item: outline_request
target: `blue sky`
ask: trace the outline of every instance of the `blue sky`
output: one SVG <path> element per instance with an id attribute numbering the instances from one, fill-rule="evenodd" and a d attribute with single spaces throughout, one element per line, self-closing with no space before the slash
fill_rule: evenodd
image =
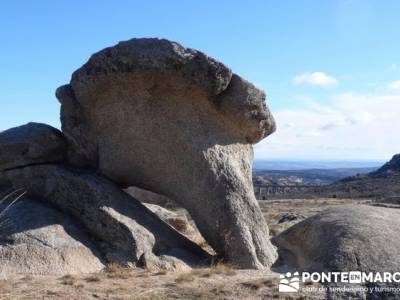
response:
<path id="1" fill-rule="evenodd" d="M 161 37 L 177 41 L 186 46 L 201 50 L 225 63 L 236 72 L 266 91 L 269 105 L 278 122 L 278 131 L 255 147 L 256 158 L 325 159 L 388 159 L 392 154 L 400 152 L 400 141 L 397 137 L 400 126 L 400 29 L 400 1 L 393 0 L 379 1 L 358 0 L 316 1 L 309 0 L 297 1 L 183 1 L 16 1 L 0 1 L 0 130 L 33 121 L 43 122 L 59 127 L 59 105 L 54 96 L 55 88 L 69 81 L 71 73 L 85 62 L 91 54 L 103 48 L 133 37 Z"/>

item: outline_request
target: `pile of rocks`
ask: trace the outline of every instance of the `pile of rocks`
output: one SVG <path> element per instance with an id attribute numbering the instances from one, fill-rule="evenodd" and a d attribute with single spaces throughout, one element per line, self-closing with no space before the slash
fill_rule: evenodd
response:
<path id="1" fill-rule="evenodd" d="M 133 39 L 96 53 L 81 68 L 74 72 L 70 83 L 59 88 L 55 94 L 61 103 L 62 132 L 45 124 L 31 123 L 0 133 L 0 182 L 2 194 L 6 195 L 9 190 L 26 191 L 26 196 L 1 215 L 6 224 L 0 228 L 0 273 L 66 274 L 97 271 L 103 268 L 105 263 L 115 261 L 125 265 L 155 268 L 178 268 L 211 263 L 211 255 L 175 229 L 187 229 L 184 219 L 166 217 L 166 212 L 154 205 L 145 205 L 124 191 L 128 187 L 145 189 L 173 200 L 188 211 L 203 236 L 221 258 L 241 268 L 269 268 L 275 260 L 277 254 L 269 239 L 268 229 L 253 193 L 251 175 L 252 145 L 274 131 L 275 123 L 265 103 L 265 94 L 237 75 L 224 65 L 200 52 L 166 40 L 152 39 Z"/>

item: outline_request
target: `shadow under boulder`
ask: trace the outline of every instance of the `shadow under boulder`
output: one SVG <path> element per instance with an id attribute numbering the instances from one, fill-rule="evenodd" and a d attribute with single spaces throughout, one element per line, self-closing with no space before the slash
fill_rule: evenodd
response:
<path id="1" fill-rule="evenodd" d="M 4 212 L 0 219 L 0 278 L 14 274 L 60 275 L 98 272 L 104 268 L 101 252 L 94 241 L 76 223 L 73 219 L 47 204 L 24 197 L 14 205 Z M 0 211 L 4 208 L 0 206 Z"/>

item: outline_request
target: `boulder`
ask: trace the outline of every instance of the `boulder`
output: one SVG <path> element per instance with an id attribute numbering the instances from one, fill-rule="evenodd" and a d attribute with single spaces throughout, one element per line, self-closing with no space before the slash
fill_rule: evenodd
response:
<path id="1" fill-rule="evenodd" d="M 191 226 L 188 219 L 184 213 L 182 212 L 183 213 L 174 212 L 165 208 L 155 204 L 143 203 L 145 207 L 146 207 L 159 217 L 162 220 L 173 227 L 177 230 L 182 233 L 186 233 L 192 230 Z"/>
<path id="2" fill-rule="evenodd" d="M 146 207 L 154 213 L 162 220 L 168 224 L 188 238 L 192 241 L 199 245 L 204 249 L 210 253 L 215 254 L 213 250 L 207 243 L 197 228 L 193 220 L 191 219 L 186 210 L 180 208 L 174 211 L 169 210 L 157 205 L 153 204 L 143 203 Z"/>
<path id="3" fill-rule="evenodd" d="M 291 212 L 289 212 L 284 214 L 283 214 L 278 221 L 278 224 L 286 223 L 287 222 L 296 221 L 300 219 L 304 219 L 304 216 Z"/>
<path id="4" fill-rule="evenodd" d="M 63 161 L 67 150 L 66 143 L 60 131 L 48 125 L 39 123 L 28 123 L 28 124 L 6 130 L 0 133 L 0 171 L 7 169 L 15 168 L 23 166 L 42 163 L 61 162 Z"/>
<path id="5" fill-rule="evenodd" d="M 252 145 L 273 132 L 275 128 L 275 123 L 265 103 L 265 94 L 221 63 L 200 52 L 166 40 L 152 39 L 133 39 L 95 53 L 86 64 L 73 73 L 70 84 L 60 87 L 55 94 L 61 103 L 62 129 L 70 144 L 68 155 L 69 163 L 81 166 L 89 166 L 124 187 L 134 186 L 161 194 L 175 201 L 188 210 L 202 234 L 215 250 L 227 260 L 242 268 L 267 268 L 275 261 L 276 253 L 270 242 L 268 229 L 254 195 L 251 175 L 253 155 Z"/>
<path id="6" fill-rule="evenodd" d="M 102 256 L 96 245 L 91 239 L 77 224 L 74 220 L 47 204 L 32 200 L 27 197 L 23 197 L 13 206 L 0 216 L 0 277 L 7 277 L 14 274 L 58 275 L 75 274 L 97 272 L 104 268 Z M 0 208 L 0 212 L 4 207 L 5 203 Z"/>
<path id="7" fill-rule="evenodd" d="M 15 189 L 25 189 L 30 196 L 54 205 L 64 212 L 73 216 L 95 237 L 110 245 L 105 256 L 108 261 L 116 261 L 124 265 L 153 267 L 172 268 L 178 261 L 191 265 L 200 265 L 206 263 L 211 259 L 210 255 L 161 220 L 138 201 L 119 189 L 115 184 L 104 178 L 90 172 L 56 165 L 37 165 L 6 171 L 5 175 Z"/>
<path id="8" fill-rule="evenodd" d="M 152 204 L 163 207 L 168 208 L 176 208 L 180 207 L 175 202 L 168 198 L 162 195 L 146 190 L 135 187 L 130 187 L 124 190 L 126 192 L 134 198 L 138 200 L 143 203 Z"/>
<path id="9" fill-rule="evenodd" d="M 340 272 L 359 271 L 368 273 L 385 272 L 394 273 L 400 271 L 400 241 L 398 237 L 398 231 L 400 227 L 400 210 L 395 209 L 362 205 L 346 205 L 327 209 L 291 227 L 273 239 L 274 244 L 278 247 L 279 251 L 282 256 L 280 261 L 281 267 L 285 265 L 290 269 L 298 271 L 317 272 Z M 332 293 L 331 299 L 349 299 L 349 295 Z M 377 299 L 385 293 L 376 293 Z M 375 283 L 368 283 L 368 287 L 373 287 Z"/>

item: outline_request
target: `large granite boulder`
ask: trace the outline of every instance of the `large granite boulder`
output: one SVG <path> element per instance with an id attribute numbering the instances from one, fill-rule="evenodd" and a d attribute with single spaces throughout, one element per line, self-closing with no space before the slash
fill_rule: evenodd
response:
<path id="1" fill-rule="evenodd" d="M 197 265 L 209 263 L 211 258 L 209 254 L 165 223 L 138 201 L 130 196 L 108 180 L 91 172 L 55 165 L 37 165 L 9 170 L 3 173 L 14 189 L 25 189 L 28 195 L 54 205 L 62 211 L 74 217 L 94 237 L 110 245 L 105 252 L 106 261 L 116 261 L 125 265 L 171 269 L 180 264 Z"/>
<path id="2" fill-rule="evenodd" d="M 89 236 L 77 225 L 76 221 L 47 204 L 35 201 L 24 196 L 0 216 L 0 277 L 7 277 L 13 274 L 64 275 L 97 272 L 104 268 L 101 252 Z M 10 201 L 0 204 L 0 212 Z"/>
<path id="3" fill-rule="evenodd" d="M 7 169 L 15 168 L 23 166 L 42 163 L 61 162 L 63 161 L 67 151 L 66 143 L 60 131 L 48 125 L 39 123 L 28 123 L 28 124 L 6 130 L 0 133 L 0 171 Z"/>
<path id="4" fill-rule="evenodd" d="M 327 209 L 293 226 L 274 238 L 273 242 L 278 248 L 281 255 L 280 267 L 277 263 L 277 268 L 287 267 L 291 270 L 313 272 L 347 272 L 354 271 L 380 273 L 388 272 L 393 273 L 400 271 L 400 242 L 398 235 L 400 224 L 400 210 L 396 209 L 359 205 L 348 205 Z M 347 299 L 358 296 L 337 292 L 333 292 L 328 296 L 332 299 Z M 378 297 L 387 297 L 391 299 L 391 293 L 375 292 L 370 294 L 368 299 L 384 299 Z M 367 283 L 368 287 L 374 287 L 380 283 Z"/>
<path id="5" fill-rule="evenodd" d="M 62 129 L 70 144 L 68 157 L 71 164 L 91 167 L 124 187 L 135 186 L 167 196 L 188 210 L 202 234 L 218 253 L 237 266 L 247 268 L 262 268 L 270 266 L 276 258 L 276 253 L 269 240 L 268 229 L 253 193 L 251 173 L 253 154 L 252 145 L 274 131 L 275 123 L 265 103 L 265 94 L 237 75 L 224 65 L 200 52 L 166 40 L 152 39 L 133 39 L 103 50 L 93 55 L 88 62 L 73 74 L 70 84 L 60 87 L 56 94 L 62 105 L 61 111 Z"/>

